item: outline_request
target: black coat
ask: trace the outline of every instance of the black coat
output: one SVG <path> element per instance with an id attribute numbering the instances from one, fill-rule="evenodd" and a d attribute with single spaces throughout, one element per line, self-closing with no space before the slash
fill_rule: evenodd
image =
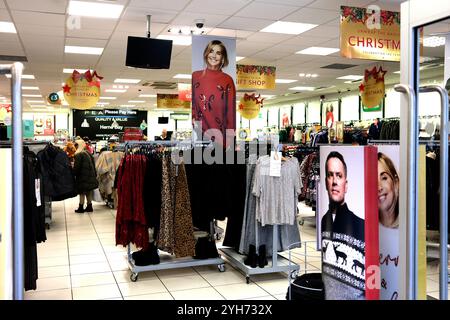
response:
<path id="1" fill-rule="evenodd" d="M 74 165 L 75 185 L 77 193 L 80 194 L 86 193 L 95 189 L 98 188 L 98 182 L 96 176 L 97 176 L 96 172 L 94 159 L 91 154 L 85 151 L 75 154 L 74 161 Z"/>
<path id="2" fill-rule="evenodd" d="M 59 148 L 50 144 L 42 150 L 38 152 L 37 156 L 40 164 L 43 177 L 45 195 L 51 197 L 53 201 L 61 201 L 76 196 L 75 187 L 75 183 L 69 159 L 66 153 Z"/>

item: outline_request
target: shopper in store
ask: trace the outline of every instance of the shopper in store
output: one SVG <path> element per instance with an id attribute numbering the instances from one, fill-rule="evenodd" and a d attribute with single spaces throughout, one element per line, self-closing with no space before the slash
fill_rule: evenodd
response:
<path id="1" fill-rule="evenodd" d="M 204 136 L 202 140 L 214 140 L 221 145 L 230 146 L 234 139 L 236 127 L 236 90 L 233 78 L 221 70 L 230 63 L 225 45 L 220 40 L 212 40 L 206 47 L 203 53 L 203 57 L 206 67 L 205 69 L 193 72 L 192 77 L 192 119 L 194 126 L 194 130 L 198 137 Z M 213 135 L 210 129 L 215 129 L 220 130 L 222 137 L 219 139 Z M 201 132 L 198 124 L 199 122 L 201 125 Z M 232 131 L 225 131 L 230 128 Z"/>
<path id="2" fill-rule="evenodd" d="M 379 177 L 378 182 L 378 196 L 379 218 L 380 223 L 384 226 L 390 228 L 398 228 L 399 224 L 399 204 L 398 200 L 399 198 L 399 177 L 392 160 L 380 151 L 378 154 L 378 173 Z"/>
<path id="3" fill-rule="evenodd" d="M 86 145 L 86 149 L 91 155 L 94 154 L 94 147 L 93 147 L 89 138 L 90 137 L 84 136 L 86 137 L 83 137 L 84 142 L 85 140 Z"/>
<path id="4" fill-rule="evenodd" d="M 158 136 L 156 140 L 161 140 L 165 141 L 170 140 L 170 139 L 167 133 L 167 129 L 164 128 L 162 131 L 161 135 L 159 137 Z"/>
<path id="5" fill-rule="evenodd" d="M 365 300 L 365 284 L 364 269 L 365 259 L 364 254 L 365 250 L 364 239 L 364 220 L 355 215 L 348 207 L 345 200 L 345 196 L 348 190 L 347 170 L 347 166 L 343 157 L 339 152 L 333 151 L 328 154 L 325 164 L 325 184 L 329 200 L 329 209 L 322 218 L 321 223 L 322 247 L 324 249 L 322 271 L 322 277 L 324 282 L 326 298 L 328 300 Z"/>
<path id="6" fill-rule="evenodd" d="M 74 211 L 78 213 L 89 212 L 93 212 L 92 201 L 93 190 L 98 188 L 98 182 L 96 178 L 97 174 L 96 173 L 95 165 L 93 156 L 86 150 L 86 144 L 84 140 L 80 139 L 75 141 L 77 146 L 77 150 L 75 154 L 74 161 L 74 168 L 73 168 L 75 179 L 75 185 L 77 192 L 79 195 L 79 207 Z M 87 204 L 86 208 L 84 208 L 85 199 L 86 197 Z"/>

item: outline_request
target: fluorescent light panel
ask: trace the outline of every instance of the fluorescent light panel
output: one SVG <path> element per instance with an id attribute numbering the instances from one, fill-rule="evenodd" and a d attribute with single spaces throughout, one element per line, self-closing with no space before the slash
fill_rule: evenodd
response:
<path id="1" fill-rule="evenodd" d="M 114 83 L 125 83 L 136 84 L 140 82 L 142 80 L 140 79 L 124 79 L 118 78 L 114 80 Z"/>
<path id="2" fill-rule="evenodd" d="M 27 100 L 27 103 L 31 104 L 30 103 L 44 104 L 46 103 L 42 100 Z"/>
<path id="3" fill-rule="evenodd" d="M 431 36 L 433 37 L 425 37 L 423 41 L 423 46 L 426 47 L 437 47 L 445 45 L 445 37 Z"/>
<path id="4" fill-rule="evenodd" d="M 172 78 L 185 79 L 191 79 L 192 75 L 190 74 L 177 74 Z"/>
<path id="5" fill-rule="evenodd" d="M 71 68 L 65 68 L 63 69 L 63 73 L 65 73 L 72 74 L 74 70 L 76 70 L 81 73 L 83 73 L 87 71 L 89 69 L 85 69 Z"/>
<path id="6" fill-rule="evenodd" d="M 104 48 L 96 47 L 73 46 L 67 46 L 66 44 L 65 49 L 65 53 L 83 54 L 94 55 L 101 55 L 103 51 Z"/>
<path id="7" fill-rule="evenodd" d="M 127 91 L 126 89 L 106 89 L 105 92 L 116 93 L 123 93 Z"/>
<path id="8" fill-rule="evenodd" d="M 39 87 L 35 86 L 22 86 L 22 90 L 40 90 Z"/>
<path id="9" fill-rule="evenodd" d="M 307 31 L 318 26 L 316 24 L 298 23 L 294 22 L 278 21 L 274 23 L 273 23 L 259 31 L 264 32 L 277 33 L 286 34 L 292 34 L 297 35 Z"/>
<path id="10" fill-rule="evenodd" d="M 315 87 L 299 86 L 295 87 L 289 88 L 289 90 L 302 91 L 314 91 Z"/>
<path id="11" fill-rule="evenodd" d="M 319 47 L 310 47 L 296 52 L 296 54 L 317 55 L 321 55 L 323 56 L 331 54 L 336 52 L 340 50 L 339 48 Z"/>
<path id="12" fill-rule="evenodd" d="M 155 94 L 140 94 L 139 97 L 142 98 L 146 97 L 151 98 L 155 98 L 158 96 Z"/>
<path id="13" fill-rule="evenodd" d="M 22 94 L 22 97 L 34 97 L 32 98 L 37 97 L 42 97 L 42 95 L 40 94 Z"/>
<path id="14" fill-rule="evenodd" d="M 35 79 L 35 76 L 34 75 L 22 74 L 21 78 L 24 79 Z M 5 74 L 5 75 L 9 80 L 12 77 L 11 74 Z"/>
<path id="15" fill-rule="evenodd" d="M 336 79 L 343 80 L 350 80 L 354 81 L 355 80 L 359 80 L 363 79 L 363 76 L 357 75 L 348 75 L 344 76 L 336 78 Z"/>
<path id="16" fill-rule="evenodd" d="M 173 41 L 173 45 L 188 46 L 190 46 L 192 42 L 191 36 L 180 36 L 162 35 L 158 35 L 156 38 L 158 39 L 171 40 Z"/>
<path id="17" fill-rule="evenodd" d="M 17 32 L 13 23 L 12 22 L 0 21 L 0 33 L 17 33 Z"/>
<path id="18" fill-rule="evenodd" d="M 105 97 L 101 97 L 98 99 L 105 100 L 116 100 L 117 98 L 118 97 L 114 97 L 104 96 Z"/>
<path id="19" fill-rule="evenodd" d="M 101 18 L 119 18 L 122 12 L 124 6 L 115 4 L 98 3 L 79 1 L 69 1 L 68 13 L 69 15 L 78 16 L 92 17 Z"/>
<path id="20" fill-rule="evenodd" d="M 246 57 L 240 56 L 236 56 L 236 62 L 237 62 L 245 58 Z"/>
<path id="21" fill-rule="evenodd" d="M 298 80 L 286 79 L 277 79 L 276 78 L 275 83 L 279 83 L 284 84 L 296 82 Z"/>
<path id="22" fill-rule="evenodd" d="M 144 103 L 147 101 L 141 100 L 130 100 L 127 102 L 132 103 Z"/>

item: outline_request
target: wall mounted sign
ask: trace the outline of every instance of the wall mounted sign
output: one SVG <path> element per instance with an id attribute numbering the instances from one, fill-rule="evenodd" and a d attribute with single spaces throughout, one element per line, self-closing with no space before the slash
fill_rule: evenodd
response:
<path id="1" fill-rule="evenodd" d="M 50 93 L 47 98 L 47 102 L 54 105 L 61 105 L 61 100 L 58 94 L 59 93 L 52 92 L 54 93 Z"/>
<path id="2" fill-rule="evenodd" d="M 366 9 L 357 7 L 341 6 L 340 31 L 340 51 L 342 56 L 349 58 L 368 59 L 390 61 L 400 61 L 400 13 L 390 11 L 382 10 L 377 6 L 370 6 Z"/>
<path id="3" fill-rule="evenodd" d="M 80 109 L 89 109 L 95 106 L 98 101 L 100 97 L 100 81 L 104 77 L 100 77 L 95 70 L 92 74 L 90 70 L 88 70 L 84 73 L 81 73 L 76 70 L 74 70 L 71 76 L 67 79 L 65 84 L 63 88 L 65 100 L 66 100 L 71 108 Z"/>
<path id="4" fill-rule="evenodd" d="M 245 93 L 244 97 L 241 98 L 238 109 L 241 115 L 246 119 L 250 120 L 256 118 L 258 115 L 262 106 L 263 106 L 263 102 L 264 98 L 260 98 L 260 95 L 253 94 L 249 95 L 250 94 Z"/>
<path id="5" fill-rule="evenodd" d="M 359 89 L 361 96 L 363 111 L 380 111 L 383 99 L 385 96 L 385 86 L 384 77 L 387 71 L 383 70 L 381 66 L 377 69 L 378 68 L 374 67 L 370 70 L 365 69 L 365 72 L 363 81 L 359 87 Z"/>
<path id="6" fill-rule="evenodd" d="M 183 101 L 179 99 L 179 95 L 177 94 L 157 94 L 157 108 L 164 109 L 190 109 L 191 105 L 189 101 Z"/>
<path id="7" fill-rule="evenodd" d="M 256 90 L 265 89 L 275 89 L 275 85 L 276 67 L 272 66 L 241 65 L 237 65 L 237 85 L 238 89 L 252 89 Z"/>
<path id="8" fill-rule="evenodd" d="M 190 102 L 192 99 L 192 86 L 191 84 L 179 83 L 178 86 L 178 99 L 182 101 L 186 101 Z"/>

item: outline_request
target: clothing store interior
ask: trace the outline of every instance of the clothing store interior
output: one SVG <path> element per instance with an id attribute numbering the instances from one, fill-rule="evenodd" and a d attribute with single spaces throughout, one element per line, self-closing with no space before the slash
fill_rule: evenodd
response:
<path id="1" fill-rule="evenodd" d="M 408 24 L 402 17 L 419 16 L 422 0 L 241 0 L 223 1 L 193 0 L 82 0 L 0 0 L 0 281 L 0 300 L 448 300 L 448 204 L 448 159 L 447 119 L 441 120 L 450 87 L 450 10 L 448 2 L 438 0 L 449 14 L 426 22 L 418 29 L 415 56 L 408 60 Z M 417 85 L 416 101 L 408 99 L 401 84 L 413 82 Z M 414 143 L 416 162 L 405 161 L 407 156 L 406 141 Z M 414 242 L 415 261 L 406 253 Z M 415 221 L 414 236 L 409 235 L 411 221 Z M 368 285 L 375 274 L 375 285 Z"/>

